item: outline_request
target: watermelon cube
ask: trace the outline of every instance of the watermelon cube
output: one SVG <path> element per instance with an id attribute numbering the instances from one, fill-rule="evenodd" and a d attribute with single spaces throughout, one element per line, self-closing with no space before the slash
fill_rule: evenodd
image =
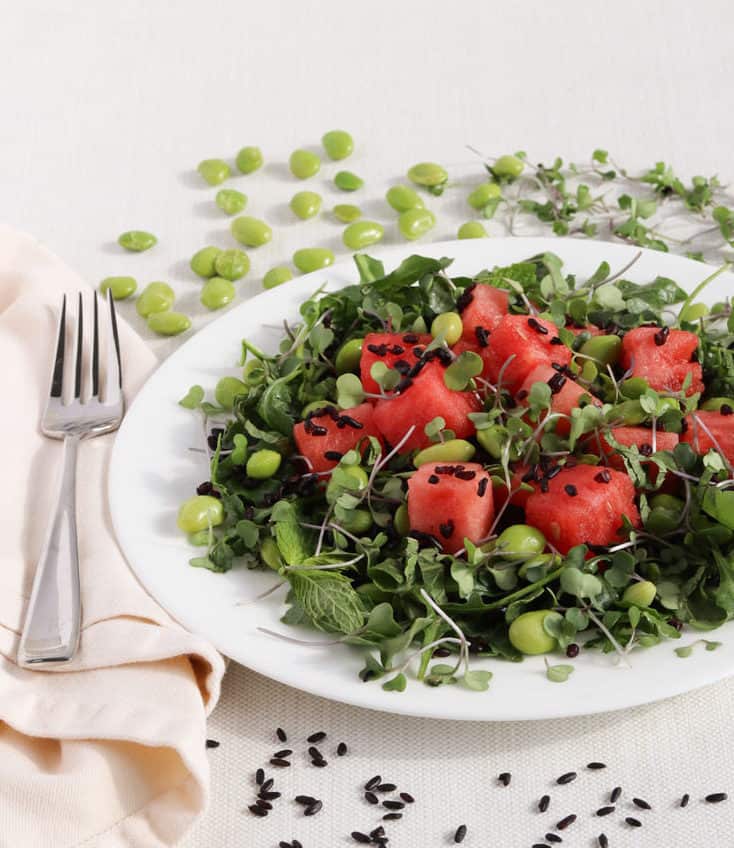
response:
<path id="1" fill-rule="evenodd" d="M 388 368 L 396 367 L 405 373 L 417 363 L 426 346 L 434 339 L 428 334 L 407 333 L 368 333 L 363 340 L 360 362 L 360 376 L 364 390 L 370 393 L 380 393 L 380 387 L 371 375 L 371 369 L 373 364 L 378 361 L 383 361 Z"/>
<path id="2" fill-rule="evenodd" d="M 548 365 L 542 364 L 537 366 L 529 373 L 516 396 L 518 402 L 523 402 L 535 382 L 546 382 L 551 388 L 551 413 L 558 413 L 569 416 L 574 408 L 591 403 L 601 407 L 600 401 L 572 379 L 568 373 L 559 371 Z M 570 421 L 566 418 L 555 419 L 555 432 L 563 436 L 567 435 L 570 431 Z M 581 398 L 585 398 L 585 403 L 581 403 Z"/>
<path id="3" fill-rule="evenodd" d="M 640 525 L 640 517 L 635 501 L 635 488 L 627 473 L 612 469 L 582 464 L 562 470 L 531 494 L 526 503 L 526 522 L 541 530 L 549 541 L 564 555 L 573 547 L 583 543 L 610 547 L 622 540 L 623 514 L 636 527 Z"/>
<path id="4" fill-rule="evenodd" d="M 374 408 L 374 423 L 389 444 L 394 447 L 401 441 L 411 426 L 415 424 L 415 429 L 400 449 L 401 453 L 428 446 L 431 442 L 423 427 L 439 415 L 445 420 L 447 428 L 453 431 L 458 438 L 466 438 L 475 433 L 474 425 L 468 417 L 469 413 L 480 411 L 482 405 L 475 393 L 454 391 L 446 386 L 444 380 L 444 367 L 437 359 L 425 364 L 418 375 L 408 381 L 408 385 L 388 399 L 378 400 Z"/>
<path id="5" fill-rule="evenodd" d="M 330 470 L 336 466 L 343 455 L 350 450 L 357 447 L 360 442 L 370 436 L 379 437 L 379 432 L 375 422 L 373 408 L 370 403 L 366 402 L 358 406 L 340 411 L 333 406 L 328 406 L 322 411 L 318 411 L 294 426 L 293 435 L 299 453 L 307 459 L 313 471 L 322 472 Z"/>
<path id="6" fill-rule="evenodd" d="M 464 291 L 459 299 L 458 306 L 462 318 L 463 328 L 463 338 L 468 342 L 484 341 L 491 332 L 495 330 L 504 316 L 509 313 L 509 293 L 505 290 L 486 284 L 479 283 L 469 287 Z"/>
<path id="7" fill-rule="evenodd" d="M 645 326 L 630 330 L 622 339 L 621 363 L 623 368 L 630 371 L 632 376 L 644 378 L 653 390 L 679 392 L 687 375 L 691 373 L 692 381 L 686 392 L 687 396 L 704 390 L 701 365 L 692 359 L 695 355 L 699 341 L 698 336 L 691 332 L 655 326 Z"/>
<path id="8" fill-rule="evenodd" d="M 433 535 L 447 552 L 454 553 L 464 547 L 464 538 L 476 543 L 487 536 L 494 520 L 493 492 L 490 476 L 479 463 L 452 464 L 430 463 L 421 466 L 408 480 L 408 513 L 411 530 Z"/>
<path id="9" fill-rule="evenodd" d="M 559 338 L 555 325 L 545 319 L 524 315 L 507 315 L 500 322 L 489 338 L 489 346 L 482 351 L 488 378 L 496 384 L 501 376 L 502 387 L 513 393 L 517 392 L 530 372 L 539 365 L 550 365 L 554 363 L 567 366 L 571 358 L 571 351 Z"/>
<path id="10" fill-rule="evenodd" d="M 734 416 L 724 406 L 724 412 L 716 411 L 698 410 L 686 419 L 688 426 L 685 433 L 681 434 L 680 441 L 690 444 L 695 452 L 702 455 L 712 449 L 720 451 L 730 463 L 734 465 Z"/>
<path id="11" fill-rule="evenodd" d="M 611 427 L 610 432 L 612 437 L 623 446 L 629 447 L 634 445 L 644 454 L 653 452 L 653 434 L 650 428 L 634 426 Z M 609 464 L 614 468 L 624 470 L 625 466 L 622 458 L 606 439 L 604 433 L 600 433 L 598 441 L 595 437 L 590 438 L 586 446 L 590 452 L 606 456 Z M 659 451 L 663 450 L 672 451 L 678 443 L 679 439 L 678 434 L 657 429 L 655 435 L 655 449 Z"/>

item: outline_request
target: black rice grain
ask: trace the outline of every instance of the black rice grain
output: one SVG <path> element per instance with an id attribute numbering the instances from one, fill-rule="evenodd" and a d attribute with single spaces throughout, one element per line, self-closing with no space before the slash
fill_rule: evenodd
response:
<path id="1" fill-rule="evenodd" d="M 622 793 L 622 788 L 618 786 L 613 789 L 610 795 L 610 803 L 615 804 L 618 800 Z"/>
<path id="2" fill-rule="evenodd" d="M 277 752 L 272 756 L 275 758 L 280 758 L 280 759 L 288 757 L 292 755 L 293 751 L 290 749 L 284 749 Z"/>
<path id="3" fill-rule="evenodd" d="M 545 843 L 534 843 L 531 848 L 550 848 L 550 846 Z"/>
<path id="4" fill-rule="evenodd" d="M 257 806 L 268 811 L 272 810 L 274 806 L 270 802 L 261 798 L 257 798 L 259 799 L 255 802 Z"/>
<path id="5" fill-rule="evenodd" d="M 652 809 L 651 805 L 643 799 L 639 798 L 633 798 L 632 803 L 637 807 L 641 809 L 648 810 Z"/>
<path id="6" fill-rule="evenodd" d="M 686 807 L 688 804 L 690 799 L 690 795 L 686 792 L 682 797 L 678 805 L 682 808 Z"/>
<path id="7" fill-rule="evenodd" d="M 542 325 L 533 317 L 527 319 L 527 324 L 536 332 L 543 335 L 548 335 L 549 333 L 548 329 Z"/>
<path id="8" fill-rule="evenodd" d="M 354 831 L 351 833 L 351 837 L 355 842 L 363 844 L 369 844 L 372 840 L 370 836 L 364 833 L 358 831 Z"/>
<path id="9" fill-rule="evenodd" d="M 556 825 L 556 830 L 564 830 L 576 821 L 578 815 L 570 814 L 559 821 Z"/>
<path id="10" fill-rule="evenodd" d="M 401 810 L 405 807 L 405 803 L 401 801 L 387 800 L 382 802 L 382 806 L 389 810 L 395 811 L 397 810 Z"/>
<path id="11" fill-rule="evenodd" d="M 557 778 L 556 783 L 559 785 L 565 785 L 570 783 L 577 778 L 577 772 L 569 772 L 564 774 Z"/>
<path id="12" fill-rule="evenodd" d="M 385 835 L 385 831 L 384 826 L 380 825 L 370 832 L 370 837 L 374 840 L 381 839 Z"/>
<path id="13" fill-rule="evenodd" d="M 316 803 L 317 799 L 311 796 L 305 795 L 299 795 L 295 797 L 296 803 L 306 806 L 310 806 L 315 803 Z"/>
<path id="14" fill-rule="evenodd" d="M 261 790 L 266 792 L 270 790 L 274 784 L 273 778 L 266 779 L 261 785 Z"/>
<path id="15" fill-rule="evenodd" d="M 456 829 L 454 836 L 454 843 L 458 844 L 463 842 L 466 836 L 467 832 L 467 827 L 464 823 Z"/>
<path id="16" fill-rule="evenodd" d="M 365 800 L 369 803 L 374 805 L 379 803 L 379 800 L 375 794 L 371 791 L 367 791 L 364 795 Z"/>
<path id="17" fill-rule="evenodd" d="M 275 791 L 263 791 L 261 790 L 258 794 L 258 798 L 268 801 L 275 800 L 281 797 L 282 793 Z"/>
<path id="18" fill-rule="evenodd" d="M 368 781 L 365 785 L 365 790 L 372 790 L 381 783 L 381 775 L 376 775 Z"/>
<path id="19" fill-rule="evenodd" d="M 545 840 L 549 843 L 559 844 L 563 842 L 562 838 L 554 833 L 550 832 L 545 834 Z"/>
<path id="20" fill-rule="evenodd" d="M 261 817 L 266 817 L 269 811 L 261 807 L 256 804 L 251 804 L 248 808 L 251 813 L 256 816 Z"/>
<path id="21" fill-rule="evenodd" d="M 407 804 L 412 804 L 415 800 L 413 796 L 409 793 L 405 792 L 400 792 L 400 798 Z"/>
<path id="22" fill-rule="evenodd" d="M 510 785 L 511 779 L 511 773 L 507 772 L 498 774 L 498 780 L 502 785 L 506 787 Z"/>
<path id="23" fill-rule="evenodd" d="M 348 748 L 345 742 L 340 742 L 337 747 L 336 751 L 337 755 L 341 757 L 346 755 L 348 751 Z"/>
<path id="24" fill-rule="evenodd" d="M 278 739 L 282 742 L 287 742 L 287 735 L 283 728 L 278 727 L 276 730 L 276 735 Z"/>
<path id="25" fill-rule="evenodd" d="M 322 758 L 313 758 L 311 763 L 314 767 L 321 768 L 326 767 L 329 762 Z"/>
<path id="26" fill-rule="evenodd" d="M 289 767 L 291 764 L 288 760 L 275 757 L 270 759 L 270 764 L 274 766 L 282 768 Z"/>
<path id="27" fill-rule="evenodd" d="M 317 800 L 315 803 L 310 805 L 305 809 L 304 814 L 306 816 L 312 816 L 318 813 L 323 807 L 323 803 L 321 800 Z"/>
<path id="28" fill-rule="evenodd" d="M 597 837 L 597 841 L 599 848 L 608 848 L 609 842 L 607 837 L 603 832 Z"/>
<path id="29" fill-rule="evenodd" d="M 396 790 L 397 786 L 392 783 L 380 783 L 376 788 L 375 786 L 375 791 L 380 792 L 392 792 Z"/>
<path id="30" fill-rule="evenodd" d="M 403 814 L 399 812 L 392 812 L 386 814 L 382 816 L 382 820 L 387 821 L 392 821 L 401 819 Z"/>
<path id="31" fill-rule="evenodd" d="M 299 840 L 295 839 L 292 842 L 292 848 L 303 848 L 302 844 Z"/>
<path id="32" fill-rule="evenodd" d="M 575 643 L 572 643 L 567 646 L 566 650 L 566 654 L 568 658 L 573 658 L 577 657 L 580 651 L 579 645 Z"/>
<path id="33" fill-rule="evenodd" d="M 614 812 L 616 808 L 615 806 L 603 806 L 596 811 L 595 816 L 602 817 L 608 815 Z"/>
<path id="34" fill-rule="evenodd" d="M 574 497 L 578 494 L 576 486 L 572 484 L 567 484 L 564 486 L 564 490 L 569 496 Z"/>
<path id="35" fill-rule="evenodd" d="M 538 803 L 538 808 L 539 812 L 543 813 L 547 811 L 549 807 L 551 799 L 549 795 L 543 795 Z"/>
<path id="36" fill-rule="evenodd" d="M 214 749 L 219 747 L 221 743 L 213 739 L 207 739 L 206 742 L 206 748 L 209 749 Z"/>
<path id="37" fill-rule="evenodd" d="M 705 796 L 704 800 L 708 803 L 719 803 L 728 800 L 728 794 L 723 792 L 719 792 L 717 793 L 712 793 Z"/>
<path id="38" fill-rule="evenodd" d="M 262 786 L 263 782 L 264 782 L 265 778 L 264 770 L 262 768 L 258 768 L 255 774 L 255 781 L 258 786 Z"/>
<path id="39" fill-rule="evenodd" d="M 587 764 L 587 769 L 593 770 L 597 770 L 606 769 L 606 764 L 599 762 L 591 762 Z"/>
<path id="40" fill-rule="evenodd" d="M 285 841 L 280 841 L 278 844 L 279 848 L 292 848 L 292 843 Z"/>
<path id="41" fill-rule="evenodd" d="M 637 819 L 633 817 L 626 817 L 625 822 L 631 827 L 637 828 L 642 827 L 642 822 Z"/>
<path id="42" fill-rule="evenodd" d="M 310 746 L 308 749 L 308 755 L 314 759 L 323 759 L 323 756 L 319 749 L 314 746 Z"/>

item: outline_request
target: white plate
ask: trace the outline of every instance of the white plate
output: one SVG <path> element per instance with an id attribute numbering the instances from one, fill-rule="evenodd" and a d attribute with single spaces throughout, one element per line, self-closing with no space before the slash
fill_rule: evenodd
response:
<path id="1" fill-rule="evenodd" d="M 215 574 L 186 564 L 194 553 L 175 526 L 178 504 L 209 476 L 205 456 L 189 449 L 202 446 L 201 418 L 176 404 L 192 383 L 212 387 L 220 376 L 235 373 L 243 335 L 266 349 L 274 349 L 283 317 L 296 320 L 298 305 L 326 280 L 333 289 L 355 281 L 357 275 L 351 260 L 309 275 L 246 301 L 200 331 L 159 367 L 137 396 L 117 437 L 110 468 L 110 500 L 115 532 L 131 566 L 150 593 L 185 627 L 211 640 L 222 653 L 265 675 L 314 694 L 364 707 L 419 716 L 453 719 L 504 720 L 553 718 L 620 709 L 664 698 L 717 681 L 734 673 L 734 622 L 715 632 L 725 646 L 715 652 L 697 651 L 694 659 L 678 659 L 670 642 L 631 654 L 631 669 L 615 666 L 610 657 L 586 651 L 574 662 L 576 671 L 564 685 L 546 680 L 542 657 L 516 663 L 487 660 L 478 663 L 495 673 L 488 693 L 476 693 L 457 686 L 432 689 L 412 680 L 404 693 L 385 693 L 378 682 L 362 683 L 356 675 L 362 664 L 360 651 L 343 645 L 326 648 L 297 646 L 262 634 L 258 626 L 317 640 L 324 635 L 310 631 L 298 633 L 280 623 L 285 588 L 257 603 L 236 607 L 234 600 L 254 597 L 275 583 L 274 575 L 236 567 L 226 574 Z M 466 276 L 496 264 L 503 265 L 549 250 L 563 257 L 566 271 L 588 277 L 605 258 L 615 270 L 626 265 L 638 250 L 626 246 L 567 239 L 472 239 L 373 252 L 391 268 L 410 253 L 454 257 L 451 273 Z M 671 255 L 645 250 L 626 276 L 640 283 L 664 274 L 690 289 L 711 271 L 706 265 Z M 716 301 L 732 291 L 734 276 L 726 273 L 708 288 L 705 298 Z M 679 645 L 694 641 L 696 634 L 685 634 Z"/>

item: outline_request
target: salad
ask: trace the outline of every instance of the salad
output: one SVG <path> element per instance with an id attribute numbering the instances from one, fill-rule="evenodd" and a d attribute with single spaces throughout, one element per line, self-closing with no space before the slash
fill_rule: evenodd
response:
<path id="1" fill-rule="evenodd" d="M 524 655 L 617 652 L 624 660 L 632 650 L 679 637 L 684 624 L 701 631 L 715 629 L 734 615 L 734 319 L 729 301 L 708 307 L 695 300 L 717 270 L 689 295 L 669 277 L 634 284 L 603 261 L 589 279 L 579 279 L 552 253 L 466 277 L 450 276 L 451 260 L 411 256 L 389 273 L 374 257 L 355 255 L 360 282 L 330 293 L 321 289 L 301 305 L 298 325 L 285 324 L 278 352 L 268 353 L 242 340 L 242 376 L 220 379 L 210 400 L 194 385 L 180 404 L 205 414 L 212 473 L 180 508 L 178 526 L 207 551 L 190 563 L 219 573 L 237 567 L 272 569 L 275 589 L 287 591 L 284 625 L 305 625 L 365 649 L 360 677 L 401 692 L 410 676 L 434 686 L 458 683 L 483 691 L 492 673 L 472 666 L 473 655 L 519 661 Z M 564 681 L 574 665 L 545 662 L 550 680 Z"/>

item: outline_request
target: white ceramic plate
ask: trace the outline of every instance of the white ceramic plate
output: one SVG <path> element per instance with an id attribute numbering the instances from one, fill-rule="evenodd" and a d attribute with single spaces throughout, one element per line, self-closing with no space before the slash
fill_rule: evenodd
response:
<path id="1" fill-rule="evenodd" d="M 280 332 L 276 329 L 284 317 L 295 321 L 299 303 L 326 281 L 332 289 L 356 281 L 356 272 L 350 260 L 325 271 L 310 274 L 239 305 L 195 335 L 158 368 L 136 398 L 117 437 L 110 468 L 110 501 L 115 530 L 132 569 L 152 595 L 185 627 L 210 639 L 224 654 L 265 675 L 308 692 L 360 706 L 397 713 L 449 719 L 495 720 L 544 719 L 620 709 L 668 697 L 717 681 L 734 673 L 734 622 L 715 633 L 725 645 L 716 652 L 697 651 L 694 659 L 678 659 L 670 642 L 631 654 L 631 668 L 617 667 L 609 657 L 586 651 L 575 661 L 576 671 L 564 685 L 546 680 L 542 657 L 516 664 L 485 659 L 481 664 L 495 673 L 488 693 L 475 693 L 457 686 L 432 689 L 413 681 L 403 693 L 384 692 L 379 683 L 362 683 L 356 675 L 362 664 L 360 650 L 341 645 L 327 648 L 297 646 L 260 633 L 258 626 L 315 640 L 324 636 L 310 630 L 296 633 L 280 623 L 285 588 L 257 603 L 237 607 L 234 600 L 256 596 L 274 584 L 274 574 L 235 568 L 223 575 L 187 566 L 194 553 L 174 524 L 178 505 L 208 474 L 206 457 L 190 449 L 203 446 L 201 418 L 176 404 L 193 383 L 212 388 L 219 377 L 235 373 L 243 335 L 266 349 L 274 349 Z M 516 239 L 467 240 L 374 251 L 390 269 L 411 252 L 455 258 L 450 273 L 469 276 L 483 268 L 508 264 L 550 249 L 564 258 L 566 270 L 585 278 L 606 258 L 614 270 L 627 264 L 637 251 L 629 247 L 584 240 Z M 646 250 L 626 276 L 640 283 L 665 274 L 690 289 L 709 273 L 707 266 L 675 256 Z M 720 276 L 705 293 L 709 300 L 722 299 L 734 287 L 734 275 Z M 679 645 L 694 641 L 696 634 L 685 634 Z"/>

